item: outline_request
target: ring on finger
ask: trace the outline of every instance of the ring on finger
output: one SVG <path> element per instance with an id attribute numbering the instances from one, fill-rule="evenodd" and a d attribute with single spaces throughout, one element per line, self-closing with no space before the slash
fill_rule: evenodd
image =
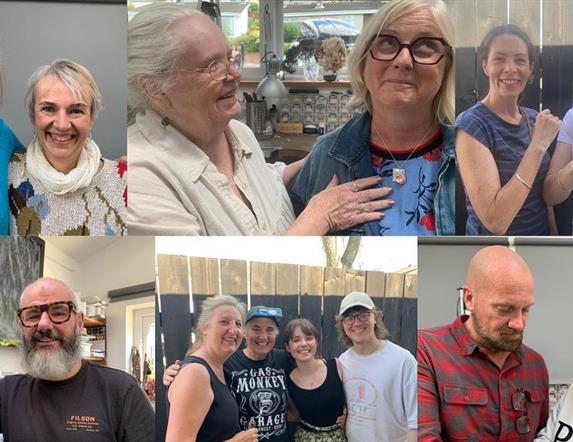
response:
<path id="1" fill-rule="evenodd" d="M 357 205 L 357 209 L 359 213 L 362 213 L 366 211 L 365 204 L 361 202 L 360 201 Z"/>
<path id="2" fill-rule="evenodd" d="M 354 192 L 358 192 L 359 190 L 354 181 L 351 181 L 352 191 Z"/>

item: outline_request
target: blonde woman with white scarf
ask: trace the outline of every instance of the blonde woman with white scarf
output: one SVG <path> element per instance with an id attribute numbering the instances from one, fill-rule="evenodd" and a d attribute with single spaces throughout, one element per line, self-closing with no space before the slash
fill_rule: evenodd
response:
<path id="1" fill-rule="evenodd" d="M 126 235 L 126 164 L 102 158 L 99 147 L 91 138 L 90 133 L 101 105 L 101 94 L 92 76 L 86 68 L 70 60 L 59 59 L 36 70 L 29 80 L 26 101 L 29 116 L 35 127 L 35 137 L 24 152 L 17 152 L 10 161 L 9 178 L 10 231 L 14 235 Z"/>

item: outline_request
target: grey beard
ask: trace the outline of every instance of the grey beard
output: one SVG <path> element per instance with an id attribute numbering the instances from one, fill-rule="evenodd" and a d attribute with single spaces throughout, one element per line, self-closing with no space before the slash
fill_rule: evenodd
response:
<path id="1" fill-rule="evenodd" d="M 80 337 L 79 331 L 77 329 L 72 337 L 66 338 L 61 336 L 54 331 L 48 332 L 37 332 L 29 339 L 23 338 L 22 356 L 23 364 L 27 372 L 31 377 L 52 381 L 63 380 L 77 362 L 81 360 Z M 36 346 L 36 340 L 42 337 L 48 337 L 53 339 L 57 339 L 60 343 L 60 347 L 52 351 L 46 351 L 38 350 Z"/>
<path id="2" fill-rule="evenodd" d="M 523 338 L 523 333 L 514 331 L 505 326 L 499 332 L 499 336 L 492 336 L 486 334 L 479 319 L 476 315 L 472 314 L 471 318 L 474 328 L 480 339 L 479 345 L 480 344 L 487 349 L 494 351 L 510 352 L 516 350 L 521 345 Z"/>

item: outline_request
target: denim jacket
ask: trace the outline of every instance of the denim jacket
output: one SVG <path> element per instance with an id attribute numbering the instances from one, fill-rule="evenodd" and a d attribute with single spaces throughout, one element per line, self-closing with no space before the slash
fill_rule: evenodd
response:
<path id="1" fill-rule="evenodd" d="M 334 174 L 338 177 L 339 183 L 344 183 L 361 178 L 373 176 L 374 172 L 371 162 L 369 142 L 370 138 L 371 116 L 368 111 L 355 117 L 334 131 L 324 136 L 319 137 L 297 178 L 290 192 L 291 199 L 297 216 L 306 206 L 312 197 L 327 187 Z M 438 185 L 434 200 L 434 210 L 437 235 L 455 235 L 455 177 L 456 172 L 454 148 L 454 127 L 442 126 L 444 146 L 438 173 Z M 344 235 L 366 235 L 373 236 L 378 235 L 378 222 L 374 221 L 355 226 L 347 231 L 336 233 Z"/>

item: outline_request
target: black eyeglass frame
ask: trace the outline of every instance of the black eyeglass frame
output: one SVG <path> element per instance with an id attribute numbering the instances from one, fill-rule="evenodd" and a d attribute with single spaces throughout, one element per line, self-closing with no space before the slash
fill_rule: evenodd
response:
<path id="1" fill-rule="evenodd" d="M 529 419 L 527 404 L 530 399 L 528 397 L 528 393 L 522 388 L 518 388 L 518 390 L 513 393 L 511 397 L 512 404 L 514 411 L 525 412 L 521 416 L 516 417 L 515 424 L 516 430 L 518 434 L 529 434 L 531 430 Z M 517 406 L 518 401 L 523 401 L 523 408 Z M 524 425 L 526 427 L 519 428 Z"/>
<path id="2" fill-rule="evenodd" d="M 61 324 L 67 322 L 70 318 L 72 313 L 77 313 L 77 308 L 72 301 L 59 301 L 51 303 L 38 305 L 34 305 L 18 309 L 17 312 L 18 317 L 23 327 L 31 328 L 37 326 L 41 318 L 42 312 L 47 312 L 49 317 L 50 321 L 55 324 Z M 57 321 L 53 319 L 50 313 L 50 308 L 55 305 L 61 305 L 63 304 L 67 305 L 69 309 L 69 313 L 66 319 L 61 321 Z M 40 309 L 40 315 L 37 323 L 33 325 L 26 325 L 22 317 L 22 313 L 27 310 L 34 309 Z"/>
<path id="3" fill-rule="evenodd" d="M 356 320 L 361 323 L 366 322 L 372 313 L 372 311 L 370 310 L 366 310 L 358 313 L 352 313 L 345 315 L 342 316 L 342 322 L 347 325 L 353 324 Z M 365 315 L 363 320 L 359 317 L 362 316 Z"/>
<path id="4" fill-rule="evenodd" d="M 392 61 L 396 59 L 403 49 L 403 48 L 407 48 L 414 63 L 425 65 L 434 65 L 439 63 L 451 50 L 451 45 L 448 44 L 444 38 L 438 37 L 420 37 L 410 43 L 402 43 L 396 36 L 388 34 L 378 34 L 372 41 L 369 51 L 371 57 L 378 61 Z M 412 51 L 412 47 L 420 40 L 431 40 L 438 41 L 444 45 L 446 50 L 444 52 L 437 61 L 430 63 L 421 62 L 417 61 Z M 392 58 L 384 59 L 378 58 L 374 55 L 372 47 L 376 39 L 381 37 L 386 37 L 393 38 L 397 42 L 399 47 L 397 52 Z"/>

